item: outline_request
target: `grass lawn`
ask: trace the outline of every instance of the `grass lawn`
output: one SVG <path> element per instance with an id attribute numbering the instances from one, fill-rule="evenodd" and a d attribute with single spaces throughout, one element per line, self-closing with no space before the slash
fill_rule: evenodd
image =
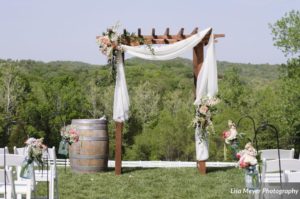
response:
<path id="1" fill-rule="evenodd" d="M 231 188 L 244 189 L 244 171 L 236 168 L 224 169 L 216 169 L 208 168 L 208 174 L 203 176 L 199 174 L 195 168 L 157 168 L 153 169 L 131 168 L 127 168 L 123 169 L 123 175 L 119 176 L 114 176 L 114 170 L 110 170 L 106 172 L 93 174 L 81 174 L 75 173 L 68 169 L 65 174 L 64 168 L 59 168 L 59 193 L 61 199 L 145 199 L 153 199 L 157 198 L 168 199 L 216 199 L 247 198 L 247 194 L 230 194 Z M 37 195 L 46 195 L 46 184 L 39 184 Z"/>

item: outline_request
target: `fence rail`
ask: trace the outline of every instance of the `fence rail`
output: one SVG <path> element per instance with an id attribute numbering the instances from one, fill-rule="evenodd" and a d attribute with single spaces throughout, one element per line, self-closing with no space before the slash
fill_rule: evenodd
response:
<path id="1" fill-rule="evenodd" d="M 151 168 L 171 168 L 188 167 L 192 167 L 196 168 L 196 162 L 191 162 L 173 161 L 122 161 L 122 167 L 132 167 Z M 234 167 L 238 164 L 235 162 L 206 162 L 206 166 L 209 167 Z M 57 166 L 70 166 L 70 163 L 69 159 L 57 159 Z M 115 166 L 115 161 L 113 160 L 109 160 L 108 163 L 108 167 L 110 168 L 114 168 Z"/>

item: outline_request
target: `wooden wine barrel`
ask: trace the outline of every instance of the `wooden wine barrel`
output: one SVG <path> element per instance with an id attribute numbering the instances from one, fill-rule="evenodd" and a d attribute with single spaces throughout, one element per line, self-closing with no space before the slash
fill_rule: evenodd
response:
<path id="1" fill-rule="evenodd" d="M 76 172 L 83 173 L 91 173 L 103 171 L 107 170 L 108 158 L 108 145 L 109 141 L 107 129 L 107 120 L 89 119 L 72 119 L 72 125 L 75 125 L 79 133 L 79 141 L 71 145 L 69 149 L 69 157 L 72 170 Z"/>

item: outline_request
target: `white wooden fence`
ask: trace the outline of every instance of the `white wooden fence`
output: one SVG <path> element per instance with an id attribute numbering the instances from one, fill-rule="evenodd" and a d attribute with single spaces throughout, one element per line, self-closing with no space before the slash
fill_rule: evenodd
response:
<path id="1" fill-rule="evenodd" d="M 172 161 L 122 161 L 122 167 L 131 167 L 150 168 L 169 168 L 188 167 L 196 167 L 196 162 L 192 162 Z M 206 162 L 206 167 L 233 167 L 237 166 L 237 162 Z M 69 159 L 57 159 L 57 166 L 70 166 L 70 162 Z M 110 168 L 114 168 L 115 166 L 115 161 L 113 160 L 109 160 L 108 163 L 108 167 Z"/>

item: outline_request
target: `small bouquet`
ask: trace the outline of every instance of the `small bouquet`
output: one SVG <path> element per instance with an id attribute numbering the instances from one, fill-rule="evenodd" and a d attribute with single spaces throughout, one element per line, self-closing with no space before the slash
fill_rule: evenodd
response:
<path id="1" fill-rule="evenodd" d="M 43 164 L 43 160 L 42 155 L 43 157 L 43 151 L 47 149 L 47 146 L 43 144 L 43 138 L 38 139 L 34 138 L 30 138 L 25 141 L 26 146 L 26 153 L 27 151 L 26 157 L 22 165 L 20 175 L 22 178 L 26 178 L 28 179 L 32 177 L 33 169 L 33 164 L 35 161 L 38 165 L 42 165 Z"/>
<path id="2" fill-rule="evenodd" d="M 61 129 L 61 133 L 62 139 L 70 145 L 79 141 L 79 133 L 76 126 L 72 125 L 67 125 L 69 126 L 64 127 Z"/>
<path id="3" fill-rule="evenodd" d="M 238 147 L 238 137 L 237 139 L 238 134 L 235 123 L 233 121 L 229 120 L 228 119 L 228 124 L 229 130 L 227 130 L 223 132 L 223 139 L 225 140 L 225 144 L 229 145 L 234 155 L 235 158 L 237 153 Z M 226 157 L 226 145 L 224 145 L 224 157 Z"/>
<path id="4" fill-rule="evenodd" d="M 118 21 L 115 25 L 108 29 L 107 30 L 107 31 L 102 33 L 102 36 L 98 36 L 96 39 L 96 43 L 98 44 L 100 51 L 103 54 L 107 57 L 108 62 L 111 66 L 111 71 L 112 79 L 115 80 L 116 76 L 116 64 L 120 62 L 120 57 L 118 56 L 118 52 L 123 52 L 122 44 L 127 44 L 131 42 L 136 42 L 144 44 L 146 40 L 142 37 L 138 36 L 134 33 L 132 33 L 125 31 L 123 35 L 117 32 L 121 25 Z M 154 56 L 154 50 L 150 44 L 145 44 L 149 49 Z"/>
<path id="5" fill-rule="evenodd" d="M 121 44 L 121 35 L 117 32 L 120 26 L 120 25 L 118 22 L 117 24 L 108 29 L 107 32 L 104 32 L 101 37 L 97 37 L 96 41 L 99 46 L 100 52 L 106 56 L 107 56 L 108 60 L 109 63 L 113 61 L 117 62 L 119 60 L 112 60 L 115 58 L 117 50 L 118 51 L 122 51 Z"/>
<path id="6" fill-rule="evenodd" d="M 256 155 L 257 157 L 257 152 L 255 148 L 254 148 L 250 142 L 245 145 L 245 149 L 237 153 L 236 157 L 239 159 L 238 164 L 240 168 L 247 168 L 252 166 L 256 166 L 258 161 L 257 162 Z"/>
<path id="7" fill-rule="evenodd" d="M 79 133 L 76 126 L 72 125 L 67 125 L 69 126 L 64 127 L 61 129 L 61 133 L 62 139 L 59 145 L 59 148 L 58 153 L 65 156 L 68 156 L 68 151 L 69 145 L 71 145 L 79 141 Z"/>
<path id="8" fill-rule="evenodd" d="M 238 159 L 239 159 L 238 163 L 239 167 L 245 169 L 245 184 L 248 189 L 258 189 L 259 187 L 258 170 L 257 172 L 256 166 L 258 162 L 256 158 L 257 154 L 257 152 L 250 142 L 245 145 L 245 149 L 236 154 Z"/>

